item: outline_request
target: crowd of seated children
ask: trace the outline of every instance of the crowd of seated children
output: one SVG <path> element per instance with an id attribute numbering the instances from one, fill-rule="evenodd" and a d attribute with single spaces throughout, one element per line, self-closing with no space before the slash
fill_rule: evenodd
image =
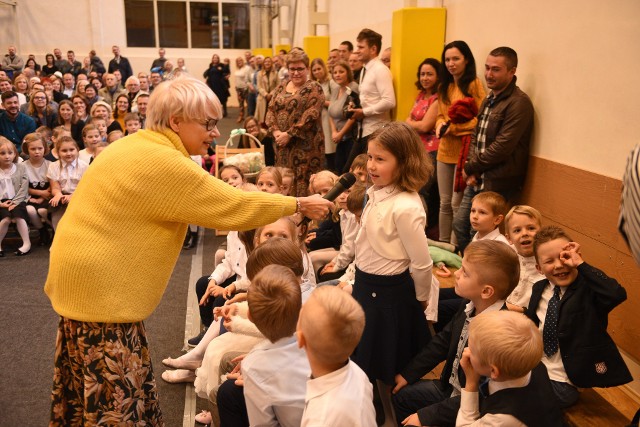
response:
<path id="1" fill-rule="evenodd" d="M 465 376 L 461 368 L 460 363 L 464 350 L 467 346 L 469 325 L 479 313 L 505 309 L 505 300 L 519 281 L 519 265 L 517 256 L 511 248 L 503 243 L 490 240 L 481 240 L 472 243 L 466 248 L 461 268 L 455 272 L 455 292 L 466 301 L 444 329 L 435 336 L 430 341 L 396 376 L 396 384 L 393 390 L 393 402 L 398 423 L 404 425 L 419 426 L 432 425 L 445 426 L 454 424 L 460 404 L 460 391 L 465 385 Z M 439 380 L 423 380 L 422 378 L 444 360 L 445 364 Z"/>
<path id="2" fill-rule="evenodd" d="M 219 370 L 220 360 L 226 352 L 245 354 L 253 347 L 266 339 L 264 335 L 247 315 L 247 302 L 224 307 L 219 313 L 224 319 L 224 326 L 230 328 L 231 333 L 227 333 L 212 342 L 209 346 L 202 365 L 197 371 L 196 390 L 201 396 L 209 398 L 213 405 L 212 417 L 217 418 L 215 404 L 218 387 L 221 379 L 225 381 L 225 377 L 220 375 L 228 372 Z M 296 283 L 301 292 L 302 301 L 305 302 L 316 285 L 304 279 L 304 269 L 300 247 L 289 238 L 275 237 L 267 240 L 256 248 L 250 256 L 247 265 L 247 273 L 253 281 L 259 272 L 267 266 L 272 265 L 280 265 L 285 266 L 291 270 L 296 278 Z M 246 296 L 250 296 L 251 286 Z"/>
<path id="3" fill-rule="evenodd" d="M 241 386 L 237 385 L 238 378 L 231 376 L 220 387 L 217 394 L 217 401 L 221 425 L 279 425 L 285 427 L 300 426 L 305 406 L 306 382 L 311 371 L 305 352 L 298 345 L 295 334 L 299 314 L 302 303 L 299 279 L 289 268 L 278 265 L 271 265 L 266 267 L 254 278 L 248 291 L 248 316 L 268 341 L 255 346 L 240 363 Z"/>

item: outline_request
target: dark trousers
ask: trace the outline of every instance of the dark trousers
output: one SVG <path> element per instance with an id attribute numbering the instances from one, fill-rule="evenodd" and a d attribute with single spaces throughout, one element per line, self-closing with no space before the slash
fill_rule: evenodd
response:
<path id="1" fill-rule="evenodd" d="M 208 328 L 213 321 L 213 308 L 223 306 L 226 300 L 221 296 L 214 298 L 210 297 L 206 305 L 199 305 L 199 310 L 202 324 Z M 196 294 L 199 302 L 204 295 L 208 286 L 209 280 L 209 276 L 202 276 L 196 283 Z M 225 287 L 232 283 L 235 280 L 236 276 L 234 275 L 218 286 Z"/>
<path id="2" fill-rule="evenodd" d="M 354 143 L 354 138 L 349 138 L 344 140 L 343 140 L 336 146 L 335 159 L 335 169 L 338 173 L 342 173 L 343 171 L 348 172 L 351 165 L 350 162 L 347 167 L 347 162 Z"/>
<path id="3" fill-rule="evenodd" d="M 343 173 L 349 172 L 349 170 L 354 159 L 359 155 L 367 152 L 367 146 L 369 135 L 358 139 L 354 141 L 353 145 L 346 162 L 343 169 Z"/>
<path id="4" fill-rule="evenodd" d="M 458 310 L 464 299 L 456 294 L 454 288 L 440 288 L 438 307 L 438 321 L 433 326 L 436 333 L 441 332 L 444 328 L 453 318 Z"/>
<path id="5" fill-rule="evenodd" d="M 220 385 L 216 398 L 220 419 L 220 427 L 249 427 L 249 421 L 242 387 L 235 385 L 235 380 L 227 380 Z"/>

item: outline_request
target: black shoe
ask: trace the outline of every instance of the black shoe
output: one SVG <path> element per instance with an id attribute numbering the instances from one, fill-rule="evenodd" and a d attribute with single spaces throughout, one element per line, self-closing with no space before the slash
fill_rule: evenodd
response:
<path id="1" fill-rule="evenodd" d="M 197 244 L 197 232 L 188 232 L 183 245 L 183 249 L 189 250 L 195 248 Z"/>
<path id="2" fill-rule="evenodd" d="M 4 251 L 0 250 L 0 257 L 5 257 L 5 255 Z"/>
<path id="3" fill-rule="evenodd" d="M 202 339 L 204 336 L 208 328 L 204 328 L 200 333 L 200 334 L 196 336 L 189 339 L 187 340 L 189 347 L 196 347 Z"/>
<path id="4" fill-rule="evenodd" d="M 31 251 L 31 249 L 25 252 L 23 252 L 19 249 L 14 253 L 16 257 L 17 256 L 24 256 L 28 255 Z"/>
<path id="5" fill-rule="evenodd" d="M 51 237 L 48 230 L 46 225 L 45 225 L 40 229 L 38 230 L 40 235 L 40 245 L 43 246 L 47 246 L 51 244 Z"/>

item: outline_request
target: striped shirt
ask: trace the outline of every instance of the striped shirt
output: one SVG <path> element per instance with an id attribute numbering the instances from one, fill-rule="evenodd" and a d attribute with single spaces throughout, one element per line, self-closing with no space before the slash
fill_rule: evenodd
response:
<path id="1" fill-rule="evenodd" d="M 491 110 L 493 107 L 495 99 L 493 92 L 487 97 L 487 101 L 484 108 L 481 113 L 478 117 L 478 122 L 476 138 L 476 153 L 479 154 L 484 153 L 486 148 L 486 134 Z M 483 175 L 481 176 L 479 181 L 479 185 L 474 188 L 478 191 L 484 189 Z"/>
<path id="2" fill-rule="evenodd" d="M 632 252 L 636 262 L 640 265 L 640 145 L 637 145 L 628 158 L 627 165 L 623 179 L 623 186 L 620 213 L 618 226 L 620 232 L 627 242 Z"/>

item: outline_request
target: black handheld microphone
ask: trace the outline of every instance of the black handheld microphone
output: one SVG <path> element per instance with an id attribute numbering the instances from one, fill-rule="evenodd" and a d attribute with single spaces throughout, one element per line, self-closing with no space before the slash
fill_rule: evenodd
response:
<path id="1" fill-rule="evenodd" d="M 323 198 L 330 201 L 334 201 L 337 197 L 345 191 L 351 188 L 355 183 L 357 179 L 353 173 L 349 172 L 341 177 L 331 190 L 324 195 Z M 312 220 L 305 216 L 298 225 L 308 224 Z"/>

